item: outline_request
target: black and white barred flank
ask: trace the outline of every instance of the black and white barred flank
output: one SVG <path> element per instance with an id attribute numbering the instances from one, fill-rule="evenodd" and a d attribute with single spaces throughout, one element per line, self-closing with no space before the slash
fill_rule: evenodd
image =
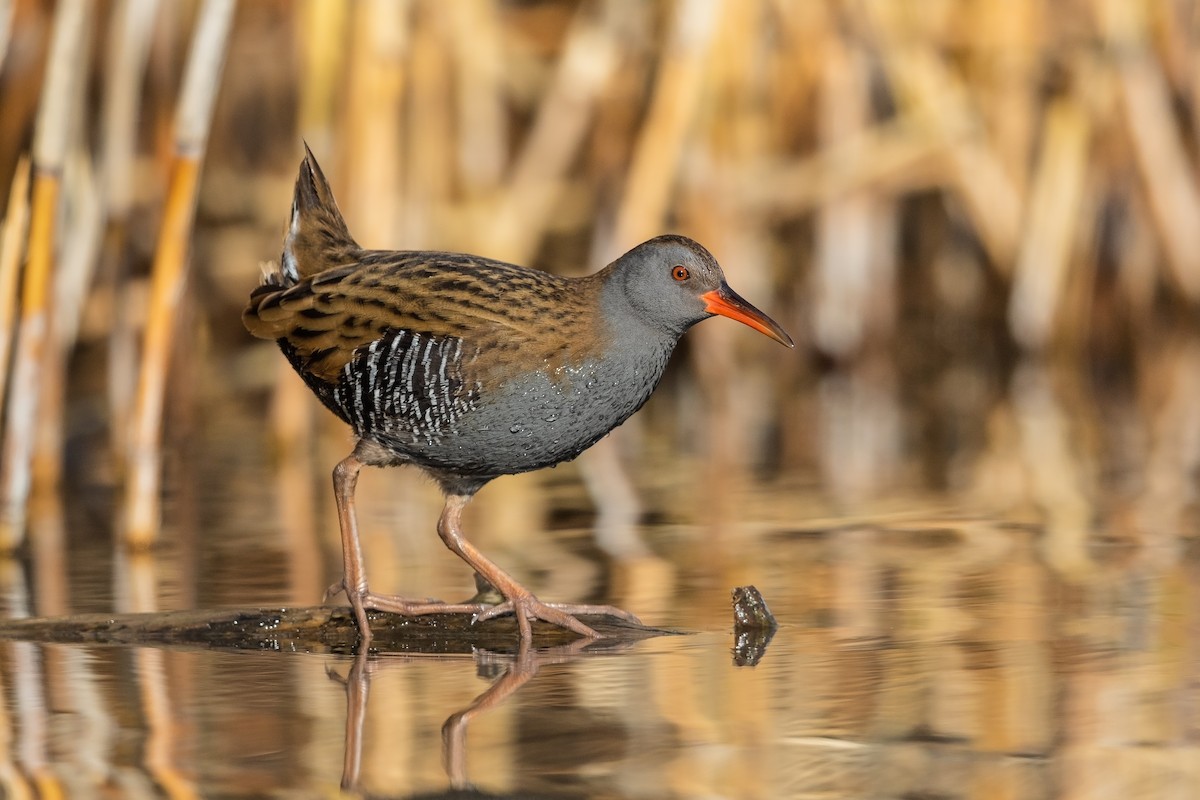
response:
<path id="1" fill-rule="evenodd" d="M 343 368 L 341 379 L 332 390 L 332 400 L 358 435 L 367 438 L 386 438 L 433 444 L 445 433 L 453 430 L 456 422 L 476 405 L 480 387 L 477 381 L 468 386 L 462 377 L 463 341 L 455 337 L 435 337 L 401 329 L 390 331 L 364 348 Z"/>

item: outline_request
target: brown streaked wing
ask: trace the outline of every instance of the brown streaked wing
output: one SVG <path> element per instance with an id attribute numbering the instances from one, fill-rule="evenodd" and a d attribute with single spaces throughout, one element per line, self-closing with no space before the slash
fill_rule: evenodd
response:
<path id="1" fill-rule="evenodd" d="M 373 251 L 364 253 L 361 264 L 327 271 L 288 289 L 265 285 L 254 292 L 244 317 L 251 332 L 263 338 L 286 339 L 300 357 L 305 371 L 330 383 L 337 381 L 343 367 L 353 359 L 357 350 L 381 338 L 388 330 L 406 330 L 428 336 L 462 338 L 465 352 L 480 352 L 484 370 L 490 362 L 498 366 L 516 358 L 518 353 L 543 359 L 560 353 L 566 357 L 583 347 L 582 338 L 571 335 L 588 317 L 587 280 L 571 280 L 494 261 L 459 254 Z"/>

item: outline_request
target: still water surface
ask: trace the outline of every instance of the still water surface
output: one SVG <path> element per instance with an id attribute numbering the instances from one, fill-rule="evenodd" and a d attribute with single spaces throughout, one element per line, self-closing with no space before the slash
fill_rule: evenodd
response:
<path id="1" fill-rule="evenodd" d="M 1098 550 L 1090 572 L 1067 579 L 1045 566 L 1037 528 L 941 515 L 861 521 L 792 530 L 725 531 L 726 538 L 759 543 L 715 568 L 687 561 L 687 531 L 642 529 L 666 556 L 613 567 L 629 587 L 644 579 L 670 587 L 666 596 L 649 591 L 649 622 L 686 627 L 693 635 L 660 638 L 613 650 L 444 657 L 75 646 L 1 643 L 4 689 L 0 720 L 0 781 L 6 797 L 248 797 L 413 796 L 845 798 L 1183 798 L 1200 789 L 1197 717 L 1197 559 L 1187 552 L 1163 565 L 1116 548 Z M 726 577 L 753 577 L 783 624 L 757 667 L 735 666 Z M 9 606 L 19 605 L 21 579 L 9 573 Z"/>
<path id="2" fill-rule="evenodd" d="M 443 656 L 177 648 L 53 645 L 0 641 L 0 794 L 4 797 L 249 797 L 944 798 L 1188 798 L 1200 796 L 1200 560 L 1186 535 L 1169 547 L 1135 547 L 1090 531 L 965 515 L 942 496 L 916 495 L 894 499 L 852 519 L 806 499 L 806 488 L 782 479 L 766 487 L 741 479 L 720 499 L 672 476 L 697 474 L 693 464 L 656 471 L 644 488 L 650 522 L 625 529 L 593 511 L 570 467 L 489 485 L 466 520 L 473 539 L 547 599 L 613 601 L 655 624 L 690 631 L 621 647 Z M 177 477 L 162 548 L 144 560 L 112 559 L 109 534 L 81 491 L 69 506 L 36 514 L 30 558 L 0 568 L 3 608 L 12 617 L 94 612 L 315 604 L 338 571 L 336 529 L 322 472 L 308 467 L 273 481 L 265 453 L 250 457 L 197 459 L 225 465 L 221 476 Z M 470 576 L 436 539 L 437 491 L 411 474 L 365 472 L 359 498 L 368 568 L 375 589 L 456 599 L 469 594 Z M 755 583 L 782 624 L 756 667 L 735 664 L 730 589 Z"/>

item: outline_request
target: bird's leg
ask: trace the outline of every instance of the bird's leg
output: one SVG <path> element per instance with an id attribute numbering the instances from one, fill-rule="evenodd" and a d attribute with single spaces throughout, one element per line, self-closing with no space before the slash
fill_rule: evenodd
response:
<path id="1" fill-rule="evenodd" d="M 343 579 L 327 589 L 326 598 L 344 591 L 351 605 L 364 647 L 368 646 L 372 637 L 366 614 L 367 609 L 413 616 L 434 613 L 477 613 L 489 607 L 481 603 L 450 604 L 431 600 L 421 601 L 371 593 L 368 588 L 354 505 L 354 498 L 357 480 L 364 462 L 357 458 L 357 450 L 336 466 L 333 472 L 333 480 L 341 537 L 343 560 Z"/>
<path id="2" fill-rule="evenodd" d="M 505 597 L 505 602 L 492 606 L 477 614 L 476 621 L 482 621 L 511 612 L 516 617 L 521 639 L 528 642 L 532 639 L 531 620 L 539 619 L 591 638 L 600 638 L 600 634 L 573 616 L 573 614 L 600 614 L 614 616 L 635 623 L 640 622 L 633 615 L 611 606 L 572 605 L 543 603 L 505 571 L 485 556 L 464 537 L 461 527 L 461 511 L 471 498 L 471 494 L 450 493 L 438 522 L 438 533 L 447 547 L 466 562 Z"/>
<path id="3" fill-rule="evenodd" d="M 363 464 L 352 454 L 337 464 L 333 472 L 333 481 L 341 538 L 343 561 L 343 575 L 341 587 L 350 603 L 358 626 L 363 647 L 369 645 L 371 634 L 365 611 L 364 598 L 368 592 L 368 588 L 354 505 L 354 497 L 358 476 Z M 336 584 L 327 591 L 327 596 L 337 588 Z"/>

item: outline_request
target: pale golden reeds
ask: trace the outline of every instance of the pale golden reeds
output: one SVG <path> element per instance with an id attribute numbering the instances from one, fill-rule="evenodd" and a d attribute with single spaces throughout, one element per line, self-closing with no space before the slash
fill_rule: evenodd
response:
<path id="1" fill-rule="evenodd" d="M 23 156 L 18 163 L 8 200 L 8 208 L 3 225 L 3 233 L 0 239 L 0 397 L 4 397 L 7 384 L 9 357 L 13 345 L 21 262 L 27 232 L 29 211 L 28 195 L 31 169 L 28 156 Z"/>
<path id="2" fill-rule="evenodd" d="M 42 453 L 42 470 L 35 470 L 35 445 L 46 405 L 57 406 L 49 397 L 62 391 L 63 363 L 55 348 L 52 329 L 53 311 L 51 306 L 60 196 L 70 132 L 75 129 L 73 118 L 78 111 L 78 86 L 85 73 L 86 54 L 85 35 L 92 7 L 86 0 L 70 0 L 61 4 L 56 15 L 48 70 L 39 111 L 33 157 L 33 181 L 29 235 L 22 286 L 6 418 L 0 477 L 0 549 L 11 552 L 24 537 L 26 504 L 31 492 L 56 489 L 43 484 L 57 479 L 56 461 L 60 453 Z"/>
<path id="3" fill-rule="evenodd" d="M 114 458 L 123 459 L 128 435 L 128 422 L 137 385 L 137 337 L 142 321 L 141 315 L 118 312 L 130 307 L 134 300 L 129 272 L 130 218 L 135 205 L 138 125 L 143 106 L 142 89 L 160 4 L 159 0 L 119 0 L 112 12 L 106 32 L 108 49 L 105 65 L 100 158 L 106 228 L 98 280 L 92 290 L 108 309 L 106 319 L 108 334 L 107 394 L 111 443 Z"/>
<path id="4" fill-rule="evenodd" d="M 234 0 L 206 0 L 200 10 L 175 118 L 174 145 L 167 195 L 153 266 L 138 385 L 131 421 L 126 464 L 125 521 L 122 538 L 131 546 L 144 547 L 153 542 L 158 532 L 161 476 L 161 429 L 170 356 L 177 318 L 184 299 L 193 219 L 200 174 L 224 61 L 227 40 L 235 6 Z"/>
<path id="5" fill-rule="evenodd" d="M 194 19 L 153 0 L 126 0 L 107 7 L 98 119 L 86 118 L 76 83 L 86 46 L 65 49 L 63 26 L 71 10 L 94 4 L 59 3 L 39 113 L 79 119 L 39 131 L 4 430 L 7 548 L 19 543 L 22 507 L 31 482 L 36 392 L 62 393 L 43 333 L 19 331 L 52 304 L 51 277 L 60 252 L 90 285 L 87 257 L 63 246 L 86 238 L 78 215 L 54 228 L 62 207 L 84 208 L 82 194 L 96 192 L 109 227 L 96 286 L 74 286 L 84 310 L 68 310 L 66 333 L 104 296 L 113 343 L 108 355 L 108 420 L 124 471 L 126 526 L 129 541 L 147 544 L 157 526 L 164 411 L 176 321 L 188 307 L 237 329 L 222 303 L 246 294 L 256 263 L 273 255 L 298 154 L 306 137 L 332 177 L 354 233 L 368 247 L 449 247 L 578 273 L 667 228 L 698 236 L 726 261 L 736 282 L 842 367 L 871 364 L 868 372 L 906 346 L 937 350 L 902 329 L 913 304 L 973 322 L 984 336 L 1032 353 L 1079 356 L 1094 333 L 1096 302 L 1119 310 L 1139 338 L 1162 324 L 1164 303 L 1188 309 L 1200 294 L 1195 63 L 1181 11 L 1167 1 L 1133 4 L 1080 0 L 1050 15 L 1039 2 L 940 4 L 918 15 L 906 4 L 801 1 L 510 4 L 480 0 L 246 5 L 231 36 L 259 37 L 291 24 L 295 53 L 280 51 L 273 83 L 251 69 L 222 72 L 219 55 L 188 65 L 182 87 L 146 74 L 147 58 L 173 64 L 167 53 L 233 5 L 198 3 Z M 747 353 L 727 334 L 702 329 L 696 339 L 707 356 L 690 366 L 711 408 L 717 450 L 758 461 L 775 415 L 783 415 L 778 457 L 793 466 L 807 436 L 795 387 L 805 363 L 742 366 Z M 205 274 L 215 292 L 202 298 L 187 293 L 193 216 L 213 99 L 222 83 L 242 100 L 215 123 L 223 148 L 211 155 L 217 170 L 239 165 L 237 224 L 253 232 L 254 252 L 206 252 L 204 264 L 245 264 Z M 144 346 L 137 348 L 141 313 L 116 313 L 142 294 L 136 263 L 136 203 L 165 194 L 145 313 Z M 275 416 L 282 453 L 310 450 L 302 386 L 290 377 L 280 384 Z M 256 86 L 295 86 L 294 125 L 255 127 Z M 13 248 L 26 192 L 15 182 L 0 256 L 0 316 L 19 255 Z M 0 3 L 0 59 L 12 60 L 23 15 Z M 165 144 L 146 122 L 178 109 L 175 142 Z M 101 125 L 99 169 L 77 133 Z M 731 391 L 728 374 L 751 384 L 753 400 Z M 56 175 L 70 162 L 80 165 L 69 188 Z M 17 151 L 0 153 L 0 163 L 16 162 Z"/>

